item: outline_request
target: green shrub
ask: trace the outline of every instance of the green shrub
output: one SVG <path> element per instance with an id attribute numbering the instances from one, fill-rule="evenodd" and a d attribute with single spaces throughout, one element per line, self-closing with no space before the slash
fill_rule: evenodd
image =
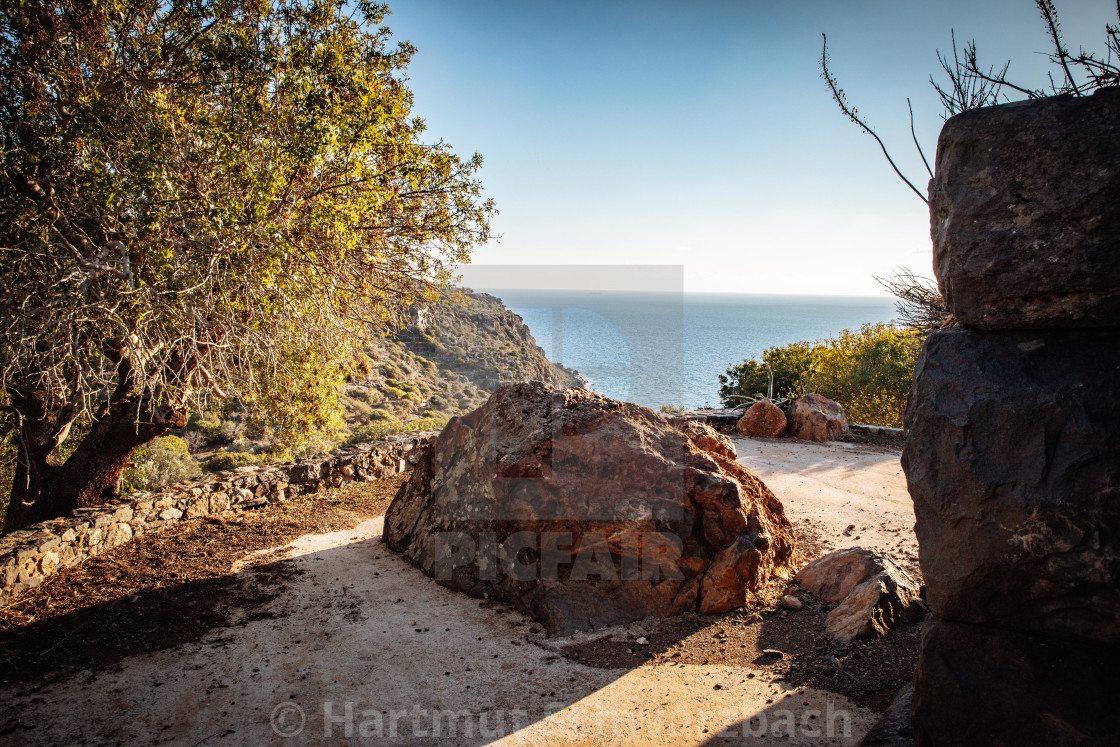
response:
<path id="1" fill-rule="evenodd" d="M 369 415 L 368 420 L 376 422 L 399 422 L 397 418 L 392 414 L 383 409 L 374 409 Z"/>
<path id="2" fill-rule="evenodd" d="M 785 346 L 768 348 L 763 354 L 761 362 L 751 359 L 729 369 L 726 375 L 719 375 L 721 399 L 728 408 L 744 403 L 744 398 L 765 396 L 768 386 L 768 372 L 765 364 L 770 365 L 774 375 L 773 395 L 777 398 L 799 393 L 807 388 L 809 374 L 812 368 L 814 347 L 809 342 L 797 342 Z"/>
<path id="3" fill-rule="evenodd" d="M 751 359 L 729 369 L 726 375 L 720 375 L 720 396 L 726 407 L 742 404 L 744 397 L 756 397 L 766 394 L 768 379 L 765 363 L 769 363 L 774 373 L 774 396 L 797 397 L 811 389 L 842 404 L 849 422 L 895 427 L 901 427 L 921 338 L 913 332 L 886 324 L 867 324 L 857 331 L 845 330 L 837 337 L 812 344 L 802 342 L 766 349 L 762 362 Z"/>
<path id="4" fill-rule="evenodd" d="M 218 452 L 203 461 L 201 465 L 206 472 L 217 472 L 229 470 L 244 466 L 256 465 L 266 463 L 270 458 L 266 455 L 259 455 L 248 452 L 238 451 Z"/>
<path id="5" fill-rule="evenodd" d="M 885 324 L 867 324 L 858 331 L 846 330 L 814 352 L 814 383 L 821 393 L 837 401 L 843 406 L 849 422 L 895 427 L 902 427 L 903 414 L 910 391 L 914 369 L 921 342 L 917 333 Z"/>
<path id="6" fill-rule="evenodd" d="M 366 443 L 379 440 L 391 435 L 426 430 L 440 430 L 447 424 L 447 418 L 441 417 L 424 417 L 404 423 L 377 423 L 364 426 L 354 429 L 346 440 L 347 445 Z"/>
<path id="7" fill-rule="evenodd" d="M 345 391 L 345 395 L 351 399 L 359 401 L 369 405 L 374 404 L 375 398 L 373 393 L 369 388 L 363 387 L 350 387 Z"/>
<path id="8" fill-rule="evenodd" d="M 198 463 L 194 460 L 184 439 L 173 435 L 168 435 L 157 438 L 135 451 L 131 458 L 131 465 L 122 477 L 121 492 L 134 492 L 138 490 L 151 490 L 169 484 L 180 482 L 198 475 L 200 471 Z"/>
<path id="9" fill-rule="evenodd" d="M 346 415 L 347 420 L 352 421 L 364 420 L 370 415 L 373 409 L 370 405 L 361 400 L 344 395 L 341 399 L 341 402 L 346 411 Z"/>

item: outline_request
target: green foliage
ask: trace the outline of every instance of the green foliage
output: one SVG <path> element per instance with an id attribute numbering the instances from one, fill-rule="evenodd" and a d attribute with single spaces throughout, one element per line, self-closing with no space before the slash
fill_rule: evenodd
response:
<path id="1" fill-rule="evenodd" d="M 767 385 L 766 362 L 774 371 L 774 393 L 793 398 L 803 395 L 811 389 L 842 404 L 849 422 L 896 427 L 900 428 L 921 340 L 919 333 L 887 324 L 866 324 L 857 331 L 844 330 L 838 337 L 814 343 L 800 342 L 765 350 L 762 363 L 751 359 L 729 369 L 726 375 L 720 375 L 720 395 L 726 407 L 739 405 L 744 397 L 757 397 L 765 394 Z"/>
<path id="2" fill-rule="evenodd" d="M 367 425 L 354 430 L 346 441 L 348 445 L 371 442 L 382 439 L 389 435 L 426 430 L 441 430 L 447 423 L 447 419 L 443 417 L 423 417 L 418 419 L 404 423 L 384 421 Z"/>
<path id="3" fill-rule="evenodd" d="M 785 346 L 768 348 L 763 354 L 761 362 L 750 359 L 728 369 L 727 375 L 719 375 L 720 387 L 720 396 L 726 407 L 733 407 L 743 402 L 743 398 L 757 398 L 766 396 L 769 382 L 768 364 L 774 375 L 773 394 L 778 397 L 796 396 L 808 387 L 813 361 L 813 346 L 807 342 L 796 342 Z"/>
<path id="4" fill-rule="evenodd" d="M 235 469 L 239 467 L 262 464 L 270 461 L 270 456 L 266 454 L 255 454 L 248 452 L 228 451 L 230 452 L 218 452 L 201 462 L 202 469 L 207 472 L 218 472 Z"/>
<path id="5" fill-rule="evenodd" d="M 121 493 L 127 493 L 142 490 L 150 490 L 189 479 L 199 474 L 201 468 L 191 455 L 186 442 L 180 437 L 170 435 L 157 438 L 135 451 L 131 459 L 132 465 L 126 469 L 122 477 Z"/>
<path id="6" fill-rule="evenodd" d="M 902 419 L 909 394 L 921 339 L 918 333 L 885 324 L 867 324 L 857 331 L 846 330 L 837 337 L 818 347 L 814 353 L 815 382 L 821 393 L 839 402 L 844 408 L 847 419 L 851 422 L 902 428 Z"/>
<path id="7" fill-rule="evenodd" d="M 93 3 L 45 0 L 0 5 L 0 289 L 0 386 L 26 386 L 54 403 L 77 403 L 64 417 L 93 414 L 112 392 L 145 393 L 141 421 L 172 425 L 188 409 L 208 407 L 215 395 L 249 412 L 248 434 L 280 441 L 294 449 L 341 423 L 338 387 L 378 324 L 388 325 L 415 301 L 433 301 L 475 245 L 488 240 L 492 207 L 476 178 L 481 156 L 459 157 L 447 144 L 426 137 L 424 122 L 414 115 L 404 72 L 415 50 L 407 42 L 394 43 L 384 21 L 388 8 L 372 2 L 341 4 L 333 0 L 105 0 Z"/>

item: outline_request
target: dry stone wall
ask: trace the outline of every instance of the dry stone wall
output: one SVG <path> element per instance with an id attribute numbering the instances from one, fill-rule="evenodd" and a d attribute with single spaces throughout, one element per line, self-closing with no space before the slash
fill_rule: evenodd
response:
<path id="1" fill-rule="evenodd" d="M 167 486 L 155 492 L 139 492 L 97 507 L 77 509 L 72 515 L 40 523 L 0 538 L 0 605 L 6 604 L 14 595 L 36 586 L 60 568 L 72 566 L 144 534 L 186 520 L 237 510 L 245 510 L 288 500 L 292 497 L 355 482 L 371 481 L 410 470 L 435 432 L 421 432 L 341 449 L 331 453 L 294 463 L 242 467 L 231 471 L 205 475 L 194 480 Z"/>

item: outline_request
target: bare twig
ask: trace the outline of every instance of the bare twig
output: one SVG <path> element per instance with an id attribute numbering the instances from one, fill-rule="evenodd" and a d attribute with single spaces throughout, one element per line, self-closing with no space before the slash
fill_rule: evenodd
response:
<path id="1" fill-rule="evenodd" d="M 829 59 L 827 51 L 827 37 L 822 32 L 822 52 L 820 62 L 823 77 L 832 94 L 833 98 L 845 116 L 874 138 L 879 145 L 888 162 L 899 178 L 924 202 L 928 205 L 928 199 L 901 171 L 895 163 L 884 143 L 875 131 L 859 118 L 857 110 L 849 104 L 844 93 L 829 69 Z"/>

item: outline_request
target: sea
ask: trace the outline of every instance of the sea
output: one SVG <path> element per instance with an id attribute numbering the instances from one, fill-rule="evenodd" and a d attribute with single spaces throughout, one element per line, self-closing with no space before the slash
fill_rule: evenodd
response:
<path id="1" fill-rule="evenodd" d="M 592 390 L 610 397 L 657 409 L 665 405 L 685 408 L 720 407 L 718 376 L 747 358 L 759 359 L 765 349 L 795 342 L 820 340 L 867 323 L 890 322 L 895 316 L 894 300 L 888 297 L 846 297 L 696 293 L 662 293 L 627 291 L 512 290 L 478 288 L 499 298 L 523 319 L 549 360 L 580 372 Z"/>

